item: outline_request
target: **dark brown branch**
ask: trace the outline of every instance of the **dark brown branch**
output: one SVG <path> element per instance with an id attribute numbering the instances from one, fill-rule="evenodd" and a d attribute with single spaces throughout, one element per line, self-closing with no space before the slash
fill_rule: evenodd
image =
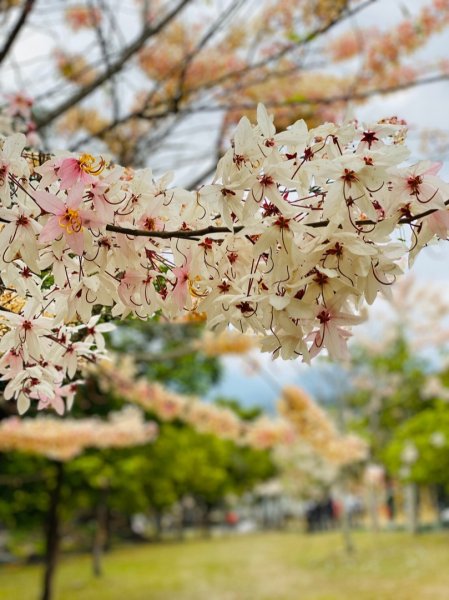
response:
<path id="1" fill-rule="evenodd" d="M 131 228 L 126 228 L 113 225 L 107 225 L 105 230 L 126 235 L 140 237 L 148 237 L 166 239 L 176 238 L 183 239 L 190 239 L 193 237 L 200 237 L 218 233 L 230 233 L 230 230 L 226 227 L 215 227 L 211 226 L 197 230 L 184 230 L 162 231 L 155 231 L 139 230 Z M 239 226 L 234 229 L 235 234 L 236 233 L 242 230 L 244 226 Z"/>
<path id="2" fill-rule="evenodd" d="M 33 8 L 35 0 L 26 0 L 23 6 L 22 10 L 16 23 L 5 42 L 1 51 L 0 52 L 0 63 L 2 63 L 8 54 L 14 42 L 25 24 L 27 19 Z"/>
<path id="3" fill-rule="evenodd" d="M 154 27 L 147 25 L 136 39 L 123 50 L 119 58 L 109 65 L 110 66 L 90 84 L 82 88 L 51 111 L 41 117 L 37 116 L 35 120 L 38 129 L 42 129 L 92 93 L 116 74 L 124 67 L 128 60 L 134 56 L 144 45 L 150 38 L 156 35 L 166 27 L 181 11 L 191 0 L 181 0 L 177 6 L 169 13 Z"/>
<path id="4" fill-rule="evenodd" d="M 158 231 L 141 230 L 130 228 L 126 228 L 113 225 L 107 225 L 106 228 L 109 231 L 126 235 L 140 237 L 146 237 L 166 239 L 176 238 L 183 239 L 192 239 L 195 237 L 201 237 L 221 233 L 233 233 L 226 227 L 216 227 L 210 226 L 202 229 L 194 230 Z M 404 217 L 398 220 L 398 225 L 409 224 L 419 219 L 424 218 L 434 213 L 440 209 L 430 209 L 426 211 L 410 217 Z M 305 224 L 307 227 L 320 228 L 328 226 L 330 222 L 329 220 L 324 220 Z M 376 225 L 379 223 L 372 220 L 359 220 L 354 223 L 360 227 L 371 225 Z M 238 226 L 234 228 L 234 234 L 244 230 L 244 226 Z M 449 199 L 444 203 L 447 207 L 449 204 Z"/>
<path id="5" fill-rule="evenodd" d="M 234 0 L 233 4 L 225 11 L 219 15 L 219 17 L 209 29 L 193 50 L 173 67 L 165 77 L 166 79 L 180 70 L 179 79 L 177 86 L 177 90 L 173 95 L 168 107 L 158 113 L 153 120 L 161 120 L 179 112 L 179 104 L 183 96 L 183 89 L 186 75 L 189 67 L 210 40 L 223 26 L 223 25 L 238 8 L 240 4 L 247 0 Z M 144 115 L 143 110 L 138 110 L 121 117 L 116 117 L 109 123 L 100 130 L 87 136 L 76 142 L 70 149 L 72 151 L 89 142 L 92 138 L 97 137 L 101 138 L 108 133 L 117 127 L 134 119 L 149 120 Z M 145 107 L 149 105 L 151 100 L 160 88 L 163 82 L 160 82 L 147 96 L 145 103 Z M 166 105 L 166 100 L 161 103 L 156 103 L 153 108 Z"/>

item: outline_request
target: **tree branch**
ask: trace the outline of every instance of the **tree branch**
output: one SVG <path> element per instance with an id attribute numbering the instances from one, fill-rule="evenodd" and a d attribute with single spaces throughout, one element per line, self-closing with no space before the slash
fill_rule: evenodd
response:
<path id="1" fill-rule="evenodd" d="M 23 6 L 22 10 L 16 23 L 5 42 L 1 51 L 0 52 L 0 64 L 3 62 L 17 37 L 25 24 L 27 19 L 33 8 L 35 0 L 26 0 Z"/>
<path id="2" fill-rule="evenodd" d="M 130 228 L 126 228 L 113 225 L 107 225 L 105 230 L 112 232 L 139 237 L 148 237 L 164 239 L 178 238 L 179 239 L 190 239 L 194 237 L 200 237 L 218 233 L 232 233 L 227 227 L 215 227 L 211 226 L 196 230 L 184 230 L 162 231 L 155 231 L 141 230 Z M 244 226 L 239 226 L 233 229 L 235 233 L 243 230 Z"/>
<path id="3" fill-rule="evenodd" d="M 48 125 L 61 115 L 87 97 L 122 69 L 128 60 L 134 56 L 144 45 L 150 38 L 156 35 L 166 27 L 181 11 L 191 0 L 181 0 L 177 6 L 154 27 L 146 26 L 136 40 L 127 46 L 122 52 L 119 58 L 112 63 L 108 68 L 91 83 L 78 91 L 55 108 L 41 117 L 35 116 L 35 122 L 38 130 Z"/>
<path id="4" fill-rule="evenodd" d="M 52 111 L 42 117 L 36 116 L 35 120 L 38 130 L 44 127 L 89 95 L 110 77 L 120 71 L 128 59 L 143 46 L 148 39 L 162 30 L 190 0 L 182 0 L 178 6 L 154 29 L 146 28 L 135 42 L 129 46 L 115 62 L 105 72 L 89 85 L 84 87 Z M 255 63 L 228 73 L 214 80 L 208 82 L 195 91 L 203 91 L 217 86 L 227 80 L 240 77 L 248 72 L 253 71 L 279 59 L 322 35 L 347 18 L 359 12 L 378 0 L 367 0 L 351 10 L 343 12 L 336 18 L 325 25 L 310 32 L 299 41 L 283 48 L 274 54 Z M 109 131 L 118 125 L 134 118 L 157 119 L 164 118 L 170 113 L 170 109 L 161 112 L 143 115 L 141 110 L 120 119 L 115 124 L 109 124 L 100 134 Z M 197 112 L 191 109 L 182 113 Z"/>
<path id="5" fill-rule="evenodd" d="M 147 237 L 165 239 L 177 238 L 180 239 L 192 239 L 219 233 L 233 233 L 228 227 L 216 227 L 210 226 L 205 228 L 194 230 L 156 231 L 141 230 L 111 225 L 107 225 L 106 230 L 117 233 L 139 237 Z M 416 215 L 399 219 L 398 225 L 409 224 L 419 219 L 424 218 L 436 212 L 441 209 L 430 209 Z M 313 222 L 304 224 L 308 227 L 317 228 L 327 227 L 330 223 L 330 220 L 326 220 Z M 359 220 L 354 223 L 360 227 L 371 225 L 376 225 L 382 221 L 377 222 L 372 220 Z M 233 231 L 235 234 L 241 232 L 245 226 L 236 226 Z M 449 206 L 449 199 L 444 204 Z"/>

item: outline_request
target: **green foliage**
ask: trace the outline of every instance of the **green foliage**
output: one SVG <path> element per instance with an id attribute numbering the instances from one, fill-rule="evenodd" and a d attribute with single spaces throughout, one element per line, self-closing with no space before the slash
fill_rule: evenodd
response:
<path id="1" fill-rule="evenodd" d="M 449 407 L 443 403 L 439 403 L 436 407 L 426 409 L 408 420 L 397 428 L 390 443 L 384 453 L 384 459 L 391 472 L 398 474 L 402 473 L 405 479 L 421 484 L 441 484 L 449 488 Z M 404 451 L 409 444 L 416 448 L 417 458 L 408 465 L 404 460 Z"/>
<path id="2" fill-rule="evenodd" d="M 159 511 L 167 509 L 187 495 L 192 496 L 203 504 L 212 505 L 220 503 L 225 495 L 232 492 L 240 494 L 254 486 L 257 482 L 270 476 L 273 472 L 273 466 L 268 453 L 240 447 L 229 441 L 220 439 L 214 436 L 198 433 L 188 426 L 170 423 L 161 423 L 159 436 L 154 443 L 138 452 L 136 448 L 134 455 L 139 457 L 134 466 L 133 478 L 139 482 L 140 489 L 137 495 L 146 499 L 146 506 Z M 130 511 L 129 500 L 126 495 L 120 499 L 122 510 Z"/>
<path id="3" fill-rule="evenodd" d="M 52 476 L 52 470 L 50 462 L 44 458 L 16 452 L 0 453 L 0 523 L 8 528 L 31 528 L 39 524 L 46 509 L 47 501 L 46 483 Z"/>
<path id="4" fill-rule="evenodd" d="M 219 406 L 230 409 L 237 414 L 239 418 L 245 421 L 250 421 L 254 420 L 261 415 L 263 411 L 260 407 L 245 407 L 240 404 L 237 400 L 230 398 L 226 398 L 222 396 L 215 398 L 214 402 Z"/>
<path id="5" fill-rule="evenodd" d="M 194 349 L 194 344 L 203 332 L 203 325 L 196 323 L 165 323 L 154 319 L 148 322 L 134 320 L 126 322 L 112 339 L 112 346 L 117 351 L 133 355 L 140 368 L 140 373 L 152 380 L 159 381 L 182 393 L 202 395 L 206 393 L 210 386 L 218 382 L 221 374 L 221 369 L 219 361 L 216 357 L 208 357 Z"/>
<path id="6" fill-rule="evenodd" d="M 357 371 L 372 382 L 368 390 L 360 390 L 355 392 L 348 397 L 347 402 L 355 416 L 354 421 L 354 429 L 366 436 L 371 446 L 373 457 L 377 460 L 381 459 L 383 450 L 392 438 L 398 426 L 406 420 L 419 413 L 429 406 L 429 401 L 423 398 L 422 391 L 427 376 L 428 366 L 422 359 L 412 354 L 404 336 L 399 335 L 386 351 L 381 354 L 372 355 L 360 349 L 354 349 L 354 361 Z M 386 392 L 381 391 L 383 384 L 387 386 Z"/>

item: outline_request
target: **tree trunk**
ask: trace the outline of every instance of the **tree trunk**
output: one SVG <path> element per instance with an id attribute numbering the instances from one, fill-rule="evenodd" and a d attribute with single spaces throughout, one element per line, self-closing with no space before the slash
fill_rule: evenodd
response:
<path id="1" fill-rule="evenodd" d="M 431 496 L 433 501 L 435 512 L 436 518 L 436 522 L 439 527 L 443 527 L 444 523 L 441 512 L 442 507 L 441 498 L 441 486 L 437 484 L 431 487 Z"/>
<path id="2" fill-rule="evenodd" d="M 184 531 L 184 508 L 181 503 L 177 515 L 177 540 L 182 542 L 185 538 Z"/>
<path id="3" fill-rule="evenodd" d="M 99 577 L 102 575 L 102 566 L 101 562 L 108 534 L 108 508 L 107 504 L 108 488 L 106 487 L 101 489 L 99 498 L 96 509 L 96 523 L 92 551 L 92 567 L 94 576 Z"/>
<path id="4" fill-rule="evenodd" d="M 202 537 L 206 539 L 211 537 L 210 522 L 210 512 L 211 508 L 209 505 L 205 504 L 203 508 L 202 514 L 201 525 L 202 533 Z"/>
<path id="5" fill-rule="evenodd" d="M 51 600 L 53 596 L 53 589 L 54 575 L 58 558 L 60 529 L 59 516 L 58 512 L 63 481 L 64 469 L 62 462 L 55 462 L 56 477 L 53 488 L 49 491 L 49 503 L 47 519 L 45 526 L 45 536 L 46 540 L 45 557 L 45 565 L 43 585 L 41 600 Z"/>
<path id="6" fill-rule="evenodd" d="M 345 552 L 349 555 L 353 553 L 355 548 L 354 547 L 351 531 L 351 526 L 350 515 L 347 507 L 344 501 L 342 503 L 341 526 L 342 535 L 345 549 Z"/>
<path id="7" fill-rule="evenodd" d="M 368 492 L 368 502 L 371 525 L 372 531 L 379 532 L 379 517 L 378 510 L 379 512 L 378 493 L 378 489 L 374 485 L 370 485 Z"/>
<path id="8" fill-rule="evenodd" d="M 415 534 L 418 532 L 419 525 L 418 510 L 418 488 L 416 483 L 408 483 L 405 488 L 405 494 L 406 512 L 408 520 L 408 529 L 410 533 Z"/>
<path id="9" fill-rule="evenodd" d="M 163 522 L 162 524 L 163 515 L 162 511 L 158 510 L 155 510 L 155 541 L 159 542 L 162 538 L 163 530 Z"/>

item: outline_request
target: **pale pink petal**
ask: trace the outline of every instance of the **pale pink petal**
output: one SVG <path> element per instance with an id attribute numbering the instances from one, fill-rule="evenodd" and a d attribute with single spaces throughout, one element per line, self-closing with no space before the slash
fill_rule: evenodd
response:
<path id="1" fill-rule="evenodd" d="M 442 162 L 437 162 L 433 164 L 427 169 L 423 172 L 423 175 L 437 175 L 443 164 Z"/>
<path id="2" fill-rule="evenodd" d="M 172 293 L 176 303 L 181 310 L 184 306 L 186 301 L 187 293 L 187 281 L 183 281 L 179 279 L 175 286 Z"/>
<path id="3" fill-rule="evenodd" d="M 92 200 L 95 207 L 96 213 L 100 224 L 104 224 L 109 222 L 113 215 L 114 211 L 114 207 L 105 200 L 104 197 L 98 196 L 93 196 Z"/>
<path id="4" fill-rule="evenodd" d="M 58 415 L 62 416 L 64 414 L 65 410 L 65 405 L 63 400 L 59 395 L 55 395 L 55 397 L 50 400 L 50 403 Z"/>
<path id="5" fill-rule="evenodd" d="M 419 186 L 419 199 L 423 204 L 430 200 L 435 201 L 441 200 L 441 205 L 444 206 L 443 200 L 439 196 L 438 191 L 435 186 L 425 181 Z"/>
<path id="6" fill-rule="evenodd" d="M 84 185 L 88 184 L 94 181 L 95 180 L 93 176 L 91 174 L 84 172 L 86 171 L 81 170 L 80 176 L 80 180 L 83 184 Z"/>
<path id="7" fill-rule="evenodd" d="M 60 185 L 61 189 L 66 189 L 70 188 L 76 184 L 80 179 L 80 175 L 81 171 L 79 163 L 77 159 L 72 158 L 68 158 L 63 160 L 58 171 L 58 175 L 61 180 L 61 184 Z"/>
<path id="8" fill-rule="evenodd" d="M 13 159 L 20 155 L 26 143 L 26 139 L 24 133 L 16 133 L 6 138 L 3 148 L 3 155 L 9 159 Z"/>
<path id="9" fill-rule="evenodd" d="M 444 240 L 447 236 L 449 225 L 449 211 L 446 209 L 442 210 L 439 210 L 432 214 L 427 217 L 427 223 L 431 231 L 438 236 Z"/>
<path id="10" fill-rule="evenodd" d="M 56 196 L 47 192 L 42 191 L 34 192 L 34 198 L 38 205 L 45 211 L 52 214 L 57 215 L 61 215 L 65 213 L 65 206 L 63 202 Z"/>
<path id="11" fill-rule="evenodd" d="M 79 183 L 67 192 L 68 194 L 66 200 L 66 206 L 72 209 L 77 209 L 81 203 L 83 199 L 84 187 L 84 183 Z"/>
<path id="12" fill-rule="evenodd" d="M 39 237 L 39 241 L 45 243 L 60 238 L 64 231 L 59 222 L 61 218 L 58 216 L 52 216 L 48 221 L 42 230 Z"/>
<path id="13" fill-rule="evenodd" d="M 80 210 L 79 213 L 82 219 L 83 225 L 90 228 L 97 228 L 102 226 L 109 222 L 107 218 L 106 219 L 104 214 L 99 214 L 101 213 L 85 210 Z"/>
<path id="14" fill-rule="evenodd" d="M 84 235 L 82 231 L 75 233 L 66 235 L 66 240 L 69 247 L 78 255 L 82 255 L 84 248 Z"/>
<path id="15" fill-rule="evenodd" d="M 186 300 L 188 288 L 189 260 L 189 258 L 187 263 L 180 267 L 175 267 L 171 272 L 176 276 L 177 280 L 174 288 L 172 293 L 179 308 L 183 308 Z"/>

